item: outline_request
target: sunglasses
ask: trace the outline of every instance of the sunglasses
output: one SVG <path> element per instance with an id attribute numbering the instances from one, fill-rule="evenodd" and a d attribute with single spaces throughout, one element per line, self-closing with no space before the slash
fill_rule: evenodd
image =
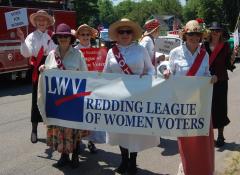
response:
<path id="1" fill-rule="evenodd" d="M 57 36 L 57 38 L 69 38 L 71 36 L 67 35 L 61 35 Z"/>
<path id="2" fill-rule="evenodd" d="M 129 34 L 128 35 L 133 33 L 133 31 L 131 30 L 118 30 L 118 34 L 122 34 L 121 35 L 125 33 L 125 34 Z"/>
<path id="3" fill-rule="evenodd" d="M 87 34 L 85 33 L 79 35 L 82 36 L 90 36 L 90 34 L 88 32 Z"/>
<path id="4" fill-rule="evenodd" d="M 201 36 L 203 34 L 196 32 L 191 32 L 186 34 L 189 36 Z"/>
<path id="5" fill-rule="evenodd" d="M 222 31 L 219 29 L 214 29 L 210 31 L 213 32 L 220 33 Z"/>

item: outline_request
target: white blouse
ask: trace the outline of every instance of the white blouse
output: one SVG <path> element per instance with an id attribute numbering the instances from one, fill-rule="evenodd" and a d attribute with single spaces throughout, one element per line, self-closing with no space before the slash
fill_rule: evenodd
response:
<path id="1" fill-rule="evenodd" d="M 44 47 L 44 55 L 47 56 L 51 50 L 55 49 L 56 47 L 56 46 L 49 35 L 48 36 L 47 29 L 44 33 L 39 30 L 35 30 L 35 31 L 31 33 L 26 37 L 25 41 L 21 43 L 20 51 L 23 56 L 26 57 L 30 57 L 32 56 L 37 57 L 39 51 L 42 46 Z"/>
<path id="2" fill-rule="evenodd" d="M 155 49 L 153 40 L 150 38 L 152 37 L 146 36 L 145 35 L 139 43 L 141 45 L 146 48 L 151 59 L 153 62 L 154 56 L 154 49 Z"/>
<path id="3" fill-rule="evenodd" d="M 91 48 L 91 46 L 90 42 L 88 46 L 83 46 L 80 42 L 79 44 L 74 47 L 74 48 L 79 50 L 83 48 Z"/>
<path id="4" fill-rule="evenodd" d="M 189 51 L 185 44 L 182 45 L 174 49 L 170 52 L 169 57 L 170 69 L 174 76 L 175 75 L 182 75 L 180 76 L 186 75 L 188 71 L 191 67 L 197 55 L 200 51 L 200 45 L 197 49 L 193 54 Z M 196 74 L 196 76 L 210 76 L 209 67 L 209 56 L 207 52 L 206 53 L 200 66 Z"/>
<path id="5" fill-rule="evenodd" d="M 144 71 L 145 72 L 149 75 L 154 75 L 155 71 L 153 66 L 150 60 L 151 60 L 148 54 L 146 49 L 142 46 L 141 47 L 138 43 L 134 42 L 128 46 L 124 46 L 118 45 L 117 46 L 120 51 L 121 55 L 122 53 L 123 58 L 128 66 L 132 71 L 135 74 L 141 75 Z M 108 52 L 106 59 L 105 66 L 103 70 L 103 72 L 116 73 L 124 73 L 120 67 L 113 53 L 112 49 L 111 48 Z"/>
<path id="6" fill-rule="evenodd" d="M 87 71 L 87 66 L 84 58 L 83 57 L 82 53 L 78 50 L 72 47 L 69 48 L 69 49 L 62 60 L 62 62 L 64 66 L 67 70 Z M 47 69 L 59 68 L 58 67 L 55 57 L 55 51 L 57 55 L 60 55 L 59 51 L 59 47 L 55 48 L 57 49 L 51 51 L 47 57 L 45 63 L 46 70 Z"/>

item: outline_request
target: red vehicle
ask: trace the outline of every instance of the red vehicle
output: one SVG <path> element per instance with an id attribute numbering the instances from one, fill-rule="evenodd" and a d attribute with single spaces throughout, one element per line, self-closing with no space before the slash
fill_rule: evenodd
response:
<path id="1" fill-rule="evenodd" d="M 5 75 L 10 76 L 10 78 L 14 80 L 17 78 L 26 78 L 28 74 L 30 71 L 29 58 L 24 58 L 20 53 L 20 41 L 16 33 L 16 29 L 13 29 L 7 30 L 6 25 L 5 17 L 4 13 L 11 11 L 16 10 L 23 7 L 4 6 L 0 6 L 0 22 L 1 26 L 0 31 L 0 76 Z M 57 25 L 61 23 L 65 23 L 69 25 L 72 29 L 76 29 L 76 12 L 72 11 L 61 10 L 57 10 L 56 8 L 51 10 L 51 12 L 55 19 L 55 25 L 49 29 L 54 31 L 54 30 Z M 36 29 L 29 23 L 29 26 L 21 27 L 26 36 L 30 33 Z M 34 12 L 35 12 L 40 9 L 38 8 L 27 8 L 27 10 L 28 16 Z M 34 7 L 42 7 L 38 5 L 36 1 Z M 50 9 L 46 9 L 47 12 Z M 40 8 L 43 9 L 45 8 Z"/>

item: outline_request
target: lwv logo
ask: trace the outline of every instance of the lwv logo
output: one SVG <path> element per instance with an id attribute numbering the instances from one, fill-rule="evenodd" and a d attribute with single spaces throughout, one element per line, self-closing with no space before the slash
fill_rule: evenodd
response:
<path id="1" fill-rule="evenodd" d="M 83 120 L 84 98 L 84 97 L 89 95 L 92 93 L 90 92 L 85 92 L 86 88 L 86 84 L 87 80 L 85 79 L 72 78 L 64 77 L 52 77 L 48 76 L 50 77 L 45 77 L 46 87 L 46 112 L 48 117 L 51 118 L 57 118 L 65 120 L 76 121 L 82 122 Z"/>

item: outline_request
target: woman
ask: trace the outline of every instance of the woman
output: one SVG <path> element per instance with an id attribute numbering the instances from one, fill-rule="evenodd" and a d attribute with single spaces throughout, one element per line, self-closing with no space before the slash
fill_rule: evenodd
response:
<path id="1" fill-rule="evenodd" d="M 91 38 L 94 39 L 98 35 L 98 31 L 95 29 L 91 27 L 86 24 L 83 24 L 79 26 L 75 34 L 76 38 L 79 40 L 79 44 L 76 46 L 74 47 L 77 49 L 87 48 L 91 48 L 92 47 L 91 44 Z"/>
<path id="2" fill-rule="evenodd" d="M 145 71 L 148 75 L 154 75 L 154 68 L 151 63 L 150 58 L 145 48 L 139 45 L 136 41 L 141 35 L 141 29 L 139 25 L 132 21 L 128 19 L 122 19 L 114 23 L 109 27 L 109 36 L 112 40 L 117 42 L 116 46 L 109 50 L 108 52 L 104 69 L 104 72 L 112 73 L 131 74 L 137 74 L 142 76 Z M 141 151 L 148 148 L 156 146 L 159 144 L 159 137 L 138 135 L 130 134 L 125 134 L 107 133 L 107 142 L 114 145 L 119 145 L 121 153 L 122 160 L 120 166 L 115 170 L 119 173 L 122 174 L 126 172 L 130 174 L 136 174 L 137 170 L 136 164 L 137 152 Z M 121 54 L 120 58 L 114 56 Z"/>
<path id="3" fill-rule="evenodd" d="M 52 16 L 50 16 L 47 12 L 43 10 L 40 10 L 30 15 L 30 20 L 31 24 L 37 29 L 35 31 L 31 33 L 24 40 L 24 34 L 20 28 L 17 29 L 17 34 L 21 41 L 21 45 L 20 50 L 21 54 L 25 57 L 30 57 L 31 64 L 33 68 L 32 75 L 32 98 L 31 119 L 32 125 L 31 142 L 33 143 L 37 143 L 38 139 L 37 132 L 37 127 L 39 122 L 42 122 L 42 118 L 39 112 L 37 104 L 37 100 L 38 76 L 39 72 L 38 70 L 39 66 L 45 62 L 45 59 L 49 52 L 56 47 L 51 38 L 51 32 L 47 30 L 48 27 L 54 24 L 54 20 Z"/>
<path id="4" fill-rule="evenodd" d="M 183 31 L 183 39 L 186 43 L 174 49 L 170 53 L 169 58 L 170 66 L 169 64 L 170 70 L 165 70 L 164 73 L 165 78 L 169 78 L 170 74 L 172 74 L 175 76 L 210 76 L 209 67 L 209 57 L 207 52 L 202 48 L 200 43 L 202 39 L 203 35 L 203 31 L 199 23 L 195 20 L 190 20 L 186 25 Z M 179 150 L 182 162 L 184 174 L 187 175 L 213 175 L 214 171 L 214 154 L 213 131 L 210 126 L 209 136 L 182 137 L 178 138 L 178 142 Z M 217 79 L 217 75 L 213 75 L 211 79 L 211 83 L 216 83 Z"/>
<path id="5" fill-rule="evenodd" d="M 59 46 L 50 52 L 46 59 L 45 64 L 40 67 L 39 70 L 42 71 L 45 69 L 50 69 L 57 68 L 62 70 L 69 69 L 67 70 L 87 71 L 87 68 L 85 60 L 82 55 L 82 54 L 79 50 L 75 49 L 71 46 L 75 40 L 75 36 L 71 34 L 71 30 L 69 26 L 65 24 L 61 24 L 57 26 L 56 33 L 52 37 L 53 42 Z M 56 165 L 59 167 L 63 167 L 70 162 L 69 155 L 72 152 L 71 166 L 74 168 L 78 167 L 79 162 L 78 155 L 78 149 L 81 138 L 85 136 L 85 131 L 57 126 L 48 126 L 47 137 L 47 145 L 51 147 L 54 150 L 56 150 L 61 153 L 61 157 Z"/>
<path id="6" fill-rule="evenodd" d="M 95 39 L 98 34 L 98 31 L 95 29 L 91 27 L 86 24 L 83 24 L 79 26 L 75 34 L 76 38 L 79 40 L 79 44 L 74 47 L 79 50 L 87 48 L 91 48 L 91 38 Z M 87 138 L 83 138 L 89 140 L 87 146 L 91 154 L 92 153 L 97 153 L 97 149 L 94 143 L 92 142 L 94 141 L 105 140 L 105 137 L 104 139 L 100 139 L 104 136 L 101 136 L 103 132 L 97 131 L 91 131 L 89 136 Z M 99 141 L 101 142 L 103 141 Z"/>
<path id="7" fill-rule="evenodd" d="M 155 39 L 159 36 L 160 26 L 160 22 L 156 19 L 152 19 L 145 22 L 144 27 L 145 31 L 139 43 L 141 43 L 139 44 L 146 48 L 153 64 L 154 65 L 156 65 L 160 63 L 160 61 L 164 61 L 165 60 L 165 56 L 163 55 L 158 56 L 158 58 L 156 58 L 155 47 Z"/>
<path id="8" fill-rule="evenodd" d="M 234 63 L 234 57 L 231 57 L 231 53 L 229 45 L 227 41 L 225 41 L 223 37 L 224 31 L 221 25 L 217 22 L 213 22 L 209 28 L 211 32 L 210 33 L 209 41 L 205 42 L 204 44 L 207 51 L 210 56 L 209 62 L 210 66 L 210 71 L 212 75 L 215 74 L 218 78 L 218 82 L 214 84 L 213 88 L 212 111 L 212 116 L 213 128 L 218 128 L 218 137 L 216 142 L 216 146 L 219 147 L 223 146 L 225 144 L 225 140 L 223 132 L 224 131 L 224 127 L 228 125 L 230 121 L 227 115 L 227 104 L 228 82 L 228 75 L 227 70 L 233 70 L 234 68 L 233 61 Z"/>

